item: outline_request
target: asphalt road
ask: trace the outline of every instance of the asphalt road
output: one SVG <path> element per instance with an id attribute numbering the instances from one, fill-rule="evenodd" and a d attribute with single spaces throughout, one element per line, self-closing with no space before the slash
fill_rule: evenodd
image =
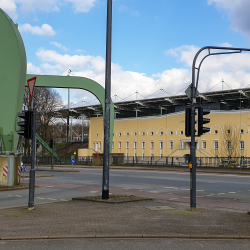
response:
<path id="1" fill-rule="evenodd" d="M 116 194 L 130 194 L 167 200 L 174 202 L 179 202 L 189 204 L 190 200 L 190 176 L 189 172 L 178 171 L 136 170 L 116 170 L 110 169 L 110 192 Z M 219 209 L 229 209 L 242 212 L 249 211 L 250 195 L 250 175 L 210 173 L 197 173 L 197 207 L 201 206 L 218 208 Z M 35 190 L 35 204 L 39 204 L 70 200 L 74 197 L 85 196 L 90 196 L 100 194 L 102 189 L 102 169 L 80 168 L 78 172 L 61 172 L 37 171 L 36 174 L 51 174 L 55 176 L 51 177 L 44 177 L 36 178 L 36 185 L 38 186 Z M 28 189 L 23 190 L 17 190 L 0 192 L 0 209 L 5 208 L 19 206 L 27 206 L 28 202 Z M 28 183 L 27 177 L 24 183 Z"/>

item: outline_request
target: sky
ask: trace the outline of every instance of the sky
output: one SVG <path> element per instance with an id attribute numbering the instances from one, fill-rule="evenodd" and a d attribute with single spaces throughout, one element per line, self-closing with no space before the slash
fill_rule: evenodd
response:
<path id="1" fill-rule="evenodd" d="M 112 56 L 111 95 L 114 102 L 118 101 L 184 94 L 185 90 L 191 82 L 191 70 L 194 57 L 198 50 L 205 46 L 220 46 L 244 48 L 250 48 L 250 0 L 120 0 L 113 0 Z M 69 68 L 72 70 L 71 76 L 78 76 L 90 78 L 103 86 L 105 85 L 106 30 L 107 10 L 107 0 L 0 0 L 0 7 L 17 23 L 25 45 L 27 56 L 27 73 L 33 74 L 60 75 L 66 76 Z M 200 92 L 213 91 L 225 89 L 250 87 L 250 53 L 242 53 L 207 57 L 204 61 L 201 68 L 198 90 Z M 97 104 L 96 98 L 85 91 L 79 90 L 71 90 L 70 98 L 73 106 Z M 58 90 L 66 105 L 68 93 L 67 89 Z M 197 63 L 207 54 L 203 53 L 199 56 Z"/>

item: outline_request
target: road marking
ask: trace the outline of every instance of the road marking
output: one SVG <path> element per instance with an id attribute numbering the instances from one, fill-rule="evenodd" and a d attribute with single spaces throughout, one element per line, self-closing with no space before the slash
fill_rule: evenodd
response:
<path id="1" fill-rule="evenodd" d="M 181 197 L 187 199 L 191 197 Z"/>
<path id="2" fill-rule="evenodd" d="M 129 190 L 133 188 L 131 188 L 122 188 L 125 190 Z"/>
<path id="3" fill-rule="evenodd" d="M 223 195 L 227 193 L 225 193 L 218 193 L 218 195 Z"/>
<path id="4" fill-rule="evenodd" d="M 69 200 L 63 199 L 60 200 L 63 201 L 67 201 Z"/>
<path id="5" fill-rule="evenodd" d="M 90 191 L 90 193 L 98 193 L 100 191 Z"/>
<path id="6" fill-rule="evenodd" d="M 168 200 L 175 200 L 180 198 L 171 198 Z"/>
<path id="7" fill-rule="evenodd" d="M 206 190 L 197 190 L 197 192 L 204 192 Z"/>
<path id="8" fill-rule="evenodd" d="M 179 188 L 173 187 L 165 187 L 163 188 L 172 189 L 177 189 Z"/>
<path id="9" fill-rule="evenodd" d="M 48 188 L 53 188 L 55 186 L 45 186 Z"/>
<path id="10" fill-rule="evenodd" d="M 213 196 L 215 194 L 211 194 L 209 195 L 205 195 L 208 196 Z"/>
<path id="11" fill-rule="evenodd" d="M 22 197 L 24 196 L 16 195 L 14 196 L 18 197 Z"/>
<path id="12" fill-rule="evenodd" d="M 148 191 L 151 193 L 158 193 L 160 192 L 154 191 Z"/>
<path id="13" fill-rule="evenodd" d="M 48 198 L 46 199 L 51 200 L 56 200 L 58 199 Z"/>
<path id="14" fill-rule="evenodd" d="M 180 189 L 184 191 L 189 191 L 191 189 Z"/>
<path id="15" fill-rule="evenodd" d="M 46 198 L 39 197 L 35 197 L 38 199 L 44 199 Z"/>
<path id="16" fill-rule="evenodd" d="M 231 194 L 237 193 L 235 192 L 227 192 Z"/>

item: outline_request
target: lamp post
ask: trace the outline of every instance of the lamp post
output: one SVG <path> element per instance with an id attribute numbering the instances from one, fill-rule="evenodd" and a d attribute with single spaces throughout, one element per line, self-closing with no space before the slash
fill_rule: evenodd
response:
<path id="1" fill-rule="evenodd" d="M 68 110 L 67 125 L 67 134 L 66 132 L 67 136 L 67 141 L 66 139 L 67 144 L 67 148 L 68 148 L 69 134 L 69 120 L 70 106 L 70 88 L 68 88 Z M 70 76 L 71 72 L 72 72 L 70 68 L 68 70 L 67 76 Z"/>
<path id="2" fill-rule="evenodd" d="M 110 143 L 110 114 L 111 92 L 111 53 L 112 31 L 112 0 L 107 0 L 107 24 L 106 45 L 106 58 L 105 79 L 105 108 L 104 129 L 104 146 L 103 167 L 103 171 L 102 192 L 102 199 L 109 199 L 109 165 Z"/>
<path id="3" fill-rule="evenodd" d="M 195 134 L 195 110 L 196 100 L 198 85 L 200 70 L 202 63 L 208 56 L 215 55 L 231 54 L 236 53 L 240 53 L 243 51 L 250 51 L 250 49 L 241 48 L 227 47 L 210 46 L 206 46 L 206 47 L 201 48 L 196 54 L 193 60 L 192 69 L 192 82 L 190 87 L 191 87 L 191 124 L 190 122 L 191 128 L 191 144 L 190 153 L 191 157 L 190 172 L 190 209 L 195 211 L 196 207 L 196 155 Z M 202 58 L 198 67 L 196 67 L 196 61 L 199 55 L 202 51 L 207 49 L 208 50 L 208 54 Z M 221 52 L 211 53 L 211 50 L 227 50 L 227 52 Z M 195 69 L 196 71 L 197 69 L 197 75 L 196 73 Z"/>

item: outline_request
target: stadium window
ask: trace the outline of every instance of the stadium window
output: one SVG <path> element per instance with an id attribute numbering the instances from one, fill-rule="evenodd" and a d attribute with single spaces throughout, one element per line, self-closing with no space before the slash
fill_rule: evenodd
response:
<path id="1" fill-rule="evenodd" d="M 145 149 L 145 142 L 142 142 L 142 149 Z"/>
<path id="2" fill-rule="evenodd" d="M 142 136 L 145 136 L 145 132 L 142 132 Z"/>
<path id="3" fill-rule="evenodd" d="M 93 149 L 95 149 L 95 143 L 93 143 Z"/>
<path id="4" fill-rule="evenodd" d="M 130 148 L 129 147 L 129 142 L 126 142 L 126 149 Z"/>
<path id="5" fill-rule="evenodd" d="M 101 149 L 101 142 L 99 142 L 99 149 Z"/>
<path id="6" fill-rule="evenodd" d="M 119 133 L 119 137 L 121 137 L 121 133 Z"/>
<path id="7" fill-rule="evenodd" d="M 170 135 L 173 135 L 173 131 L 170 131 Z"/>
<path id="8" fill-rule="evenodd" d="M 127 133 L 127 136 L 129 136 L 129 133 Z"/>
<path id="9" fill-rule="evenodd" d="M 170 149 L 173 149 L 173 141 L 170 141 Z"/>
<path id="10" fill-rule="evenodd" d="M 161 137 L 163 134 L 163 132 L 160 132 Z"/>
<path id="11" fill-rule="evenodd" d="M 216 130 L 215 129 L 214 134 L 218 134 L 218 130 Z"/>
<path id="12" fill-rule="evenodd" d="M 214 149 L 216 149 L 217 151 L 218 147 L 218 141 L 215 141 L 214 144 Z"/>
<path id="13" fill-rule="evenodd" d="M 151 149 L 155 148 L 154 147 L 154 142 L 151 142 Z"/>
<path id="14" fill-rule="evenodd" d="M 160 149 L 163 149 L 163 142 L 161 140 L 160 145 Z"/>
<path id="15" fill-rule="evenodd" d="M 153 136 L 153 134 L 155 133 L 151 132 L 151 136 Z"/>
<path id="16" fill-rule="evenodd" d="M 134 135 L 135 136 L 138 134 L 135 132 Z"/>
<path id="17" fill-rule="evenodd" d="M 180 149 L 183 149 L 183 141 L 181 141 L 180 144 Z"/>
<path id="18" fill-rule="evenodd" d="M 145 156 L 146 155 L 142 154 L 142 160 L 144 160 Z"/>
<path id="19" fill-rule="evenodd" d="M 112 149 L 114 149 L 114 142 L 112 142 Z"/>
<path id="20" fill-rule="evenodd" d="M 137 142 L 134 142 L 134 149 L 138 148 L 137 147 Z"/>
<path id="21" fill-rule="evenodd" d="M 231 141 L 228 141 L 227 144 L 227 149 L 231 149 Z"/>
<path id="22" fill-rule="evenodd" d="M 121 142 L 119 142 L 119 149 L 121 149 Z"/>
<path id="23" fill-rule="evenodd" d="M 163 157 L 163 154 L 160 154 L 160 159 L 164 158 Z"/>
<path id="24" fill-rule="evenodd" d="M 240 131 L 240 134 L 243 134 L 244 132 L 244 130 L 242 128 Z"/>
<path id="25" fill-rule="evenodd" d="M 240 141 L 240 149 L 244 149 L 244 141 Z"/>
<path id="26" fill-rule="evenodd" d="M 202 148 L 205 149 L 206 149 L 206 142 L 202 142 Z"/>
<path id="27" fill-rule="evenodd" d="M 230 134 L 231 131 L 229 130 L 227 130 L 227 134 Z"/>
<path id="28" fill-rule="evenodd" d="M 180 131 L 180 135 L 183 135 L 183 131 Z"/>
<path id="29" fill-rule="evenodd" d="M 98 134 L 96 134 L 96 137 L 98 137 Z"/>

